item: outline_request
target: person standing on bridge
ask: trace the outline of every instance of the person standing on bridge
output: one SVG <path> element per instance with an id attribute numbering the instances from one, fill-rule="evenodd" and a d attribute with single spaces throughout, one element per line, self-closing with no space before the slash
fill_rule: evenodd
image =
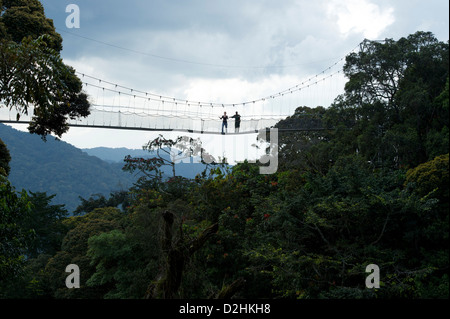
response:
<path id="1" fill-rule="evenodd" d="M 238 133 L 240 128 L 240 122 L 241 114 L 240 116 L 236 110 L 236 114 L 231 117 L 231 118 L 235 118 L 235 133 Z"/>
<path id="2" fill-rule="evenodd" d="M 219 118 L 223 120 L 222 123 L 222 134 L 226 134 L 224 132 L 224 126 L 226 131 L 227 131 L 227 123 L 228 117 L 225 111 L 224 114 L 224 115 Z"/>

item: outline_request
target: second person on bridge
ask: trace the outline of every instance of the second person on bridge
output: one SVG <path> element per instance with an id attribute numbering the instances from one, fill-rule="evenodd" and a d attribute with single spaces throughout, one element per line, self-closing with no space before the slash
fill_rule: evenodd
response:
<path id="1" fill-rule="evenodd" d="M 240 116 L 236 110 L 236 114 L 230 117 L 235 119 L 235 133 L 238 133 L 240 128 L 240 122 L 241 114 Z"/>

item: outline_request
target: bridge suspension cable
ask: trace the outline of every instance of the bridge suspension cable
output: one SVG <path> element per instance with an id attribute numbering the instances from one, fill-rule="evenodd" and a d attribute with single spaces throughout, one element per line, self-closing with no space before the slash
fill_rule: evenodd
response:
<path id="1" fill-rule="evenodd" d="M 225 103 L 218 101 L 204 101 L 178 98 L 137 89 L 77 71 L 91 104 L 91 114 L 87 117 L 69 121 L 71 126 L 115 128 L 162 131 L 172 130 L 197 132 L 214 134 L 221 133 L 221 121 L 220 116 L 226 111 L 230 117 L 237 111 L 241 116 L 240 133 L 254 133 L 261 129 L 271 127 L 281 120 L 293 114 L 296 108 L 300 106 L 329 106 L 338 94 L 342 93 L 344 80 L 342 69 L 345 56 L 338 60 L 315 75 L 309 77 L 295 85 L 272 94 L 244 101 L 229 102 Z M 232 133 L 234 129 L 234 119 L 228 119 L 228 132 Z M 0 120 L 11 122 L 11 113 L 7 121 L 4 115 L 0 116 Z M 27 122 L 26 116 L 22 116 L 21 120 Z M 31 108 L 29 114 L 33 114 Z"/>
<path id="2" fill-rule="evenodd" d="M 193 101 L 179 98 L 152 93 L 138 90 L 115 83 L 111 82 L 83 73 L 76 71 L 76 73 L 80 75 L 83 83 L 87 86 L 98 88 L 119 94 L 150 100 L 164 101 L 165 103 L 180 104 L 191 106 L 212 107 L 227 107 L 244 106 L 249 104 L 261 102 L 266 100 L 273 99 L 297 92 L 306 89 L 313 85 L 317 85 L 320 81 L 323 81 L 336 75 L 342 73 L 342 70 L 338 70 L 325 76 L 326 72 L 330 70 L 345 59 L 344 57 L 319 73 L 312 76 L 298 84 L 289 88 L 267 96 L 245 101 L 230 103 Z M 86 81 L 85 78 L 92 80 L 98 81 L 98 84 Z M 103 84 L 111 85 L 114 88 L 107 88 Z"/>

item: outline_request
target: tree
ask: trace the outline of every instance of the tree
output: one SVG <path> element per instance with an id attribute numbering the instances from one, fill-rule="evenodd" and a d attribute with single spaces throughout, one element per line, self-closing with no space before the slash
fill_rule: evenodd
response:
<path id="1" fill-rule="evenodd" d="M 36 193 L 30 192 L 29 199 L 32 206 L 32 210 L 23 223 L 23 227 L 26 229 L 33 229 L 35 236 L 33 240 L 30 244 L 27 250 L 27 258 L 36 258 L 41 254 L 53 255 L 60 249 L 63 237 L 66 233 L 67 229 L 62 223 L 68 212 L 64 207 L 64 205 L 52 205 L 51 202 L 55 195 L 47 196 L 47 193 Z"/>
<path id="2" fill-rule="evenodd" d="M 0 175 L 7 176 L 9 175 L 10 169 L 9 163 L 11 159 L 11 157 L 8 149 L 2 140 L 0 138 Z"/>
<path id="3" fill-rule="evenodd" d="M 153 298 L 174 299 L 181 284 L 183 273 L 188 262 L 192 255 L 204 245 L 218 230 L 218 223 L 214 224 L 206 228 L 196 237 L 186 241 L 181 226 L 179 229 L 178 238 L 175 242 L 173 233 L 174 219 L 174 214 L 169 211 L 165 211 L 162 215 L 164 222 L 164 236 L 162 240 L 162 246 L 163 252 L 166 256 L 162 271 L 155 280 L 149 287 L 147 293 L 146 298 Z"/>
<path id="4" fill-rule="evenodd" d="M 432 118 L 432 121 L 428 124 L 430 125 L 430 129 L 426 137 L 425 148 L 426 146 L 426 152 L 428 155 L 428 161 L 436 157 L 449 151 L 449 77 L 447 77 L 445 87 L 441 93 L 434 101 L 434 109 L 435 113 Z"/>
<path id="5" fill-rule="evenodd" d="M 402 79 L 407 65 L 405 54 L 405 40 L 398 43 L 392 39 L 387 39 L 383 41 L 376 41 L 364 40 L 361 44 L 359 53 L 352 53 L 346 57 L 346 63 L 344 66 L 344 73 L 349 79 L 345 86 L 347 105 L 352 105 L 370 108 L 378 103 L 382 103 L 386 105 L 386 109 L 397 114 L 396 119 L 398 119 L 399 109 L 394 100 L 396 94 L 398 90 L 398 81 Z"/>
<path id="6" fill-rule="evenodd" d="M 35 235 L 34 231 L 26 223 L 32 208 L 28 195 L 25 190 L 17 192 L 7 178 L 10 170 L 9 163 L 11 159 L 8 149 L 0 138 L 0 293 L 0 297 L 4 297 L 7 292 L 9 286 L 22 275 L 26 260 L 25 256 Z"/>
<path id="7" fill-rule="evenodd" d="M 87 252 L 91 259 L 91 264 L 96 265 L 96 271 L 88 280 L 86 284 L 93 287 L 98 286 L 103 286 L 106 284 L 117 287 L 119 289 L 111 289 L 105 296 L 105 298 L 119 296 L 127 298 L 126 291 L 128 286 L 133 284 L 132 280 L 127 281 L 125 285 L 123 279 L 127 276 L 124 272 L 130 272 L 135 264 L 133 262 L 133 247 L 134 243 L 129 242 L 124 233 L 119 230 L 112 230 L 112 231 L 93 236 L 89 238 L 88 243 L 89 248 Z"/>
<path id="8" fill-rule="evenodd" d="M 184 197 L 187 189 L 192 181 L 184 177 L 176 175 L 176 164 L 185 159 L 197 156 L 201 156 L 202 163 L 207 163 L 206 167 L 202 175 L 205 176 L 209 165 L 217 165 L 214 157 L 209 154 L 202 148 L 200 139 L 195 140 L 189 137 L 183 136 L 178 136 L 175 140 L 167 139 L 160 135 L 159 137 L 148 142 L 142 149 L 149 151 L 153 156 L 146 158 L 133 158 L 127 155 L 124 160 L 125 164 L 122 169 L 131 173 L 136 172 L 141 175 L 137 182 L 133 188 L 134 193 L 138 193 L 138 197 L 145 194 L 148 190 L 157 191 L 158 195 L 167 196 L 173 199 Z M 163 170 L 164 167 L 169 168 L 169 172 Z M 167 174 L 171 174 L 171 177 L 163 176 Z M 226 166 L 222 162 L 219 166 Z"/>
<path id="9" fill-rule="evenodd" d="M 74 212 L 74 215 L 79 215 L 84 213 L 88 213 L 97 208 L 112 207 L 117 207 L 121 206 L 122 210 L 123 210 L 130 205 L 129 200 L 130 195 L 129 195 L 128 191 L 117 191 L 111 193 L 109 198 L 107 200 L 104 195 L 100 194 L 94 194 L 90 196 L 87 200 L 80 196 L 81 203 Z"/>
<path id="10" fill-rule="evenodd" d="M 21 223 L 26 219 L 32 208 L 25 191 L 17 193 L 14 188 L 4 176 L 0 175 L 0 287 L 6 282 L 12 280 L 21 274 L 25 260 L 25 254 L 29 243 L 34 233 L 31 229 L 26 229 L 21 227 Z"/>
<path id="11" fill-rule="evenodd" d="M 448 154 L 438 156 L 432 160 L 419 165 L 413 169 L 407 170 L 405 184 L 408 185 L 413 192 L 422 198 L 427 198 L 431 197 L 439 200 L 439 212 L 442 216 L 443 219 L 448 212 L 449 202 L 449 154 Z"/>
<path id="12" fill-rule="evenodd" d="M 414 167 L 437 156 L 448 152 L 448 88 L 446 88 L 448 76 L 448 43 L 439 42 L 431 33 L 419 32 L 398 40 L 388 39 L 381 41 L 363 40 L 359 52 L 348 54 L 343 70 L 348 79 L 345 88 L 345 93 L 337 97 L 329 108 L 317 108 L 299 107 L 292 116 L 277 123 L 276 127 L 306 129 L 317 123 L 327 130 L 318 130 L 295 132 L 280 132 L 279 169 L 299 168 L 324 174 L 342 156 L 358 154 L 375 167 Z"/>
<path id="13" fill-rule="evenodd" d="M 19 43 L 26 37 L 30 36 L 35 39 L 44 34 L 48 34 L 49 36 L 46 40 L 47 45 L 58 52 L 62 50 L 62 38 L 55 30 L 52 20 L 45 17 L 44 9 L 40 1 L 36 0 L 2 0 L 0 3 L 0 10 L 1 14 L 0 23 L 0 38 L 6 38 L 14 42 Z"/>
<path id="14" fill-rule="evenodd" d="M 59 137 L 68 130 L 68 119 L 72 119 L 89 116 L 89 103 L 86 95 L 82 90 L 82 83 L 76 75 L 74 69 L 64 64 L 59 53 L 62 48 L 62 39 L 56 32 L 51 20 L 46 18 L 42 4 L 36 0 L 8 0 L 0 2 L 1 14 L 0 21 L 0 102 L 11 110 L 15 107 L 18 121 L 23 113 L 27 115 L 32 107 L 33 109 L 29 131 L 41 135 L 44 139 L 48 134 L 53 133 Z"/>
<path id="15" fill-rule="evenodd" d="M 17 218 L 16 222 L 22 232 L 27 231 L 33 235 L 27 240 L 27 244 L 23 249 L 23 267 L 20 273 L 7 283 L 1 288 L 4 298 L 28 298 L 51 297 L 42 271 L 49 258 L 55 254 L 60 249 L 63 237 L 67 231 L 66 227 L 61 223 L 67 212 L 62 205 L 51 205 L 50 202 L 54 196 L 48 196 L 44 193 L 30 193 L 28 197 L 30 208 L 29 212 L 22 218 Z"/>
<path id="16" fill-rule="evenodd" d="M 326 119 L 327 110 L 323 107 L 312 108 L 304 106 L 296 109 L 294 114 L 276 124 L 275 127 L 281 129 L 297 129 L 300 131 L 280 131 L 278 137 L 279 152 L 278 150 L 279 169 L 283 170 L 295 168 L 315 169 L 321 171 L 329 164 L 329 161 L 334 155 L 330 152 L 313 157 L 311 151 L 316 148 L 319 144 L 324 145 L 330 138 L 331 131 L 327 130 L 329 128 Z"/>
<path id="17" fill-rule="evenodd" d="M 69 228 L 62 241 L 61 249 L 52 257 L 48 261 L 45 267 L 44 271 L 49 288 L 55 298 L 102 298 L 107 291 L 111 290 L 111 286 L 107 285 L 92 287 L 86 285 L 87 280 L 95 273 L 95 265 L 91 265 L 91 259 L 88 255 L 88 241 L 90 237 L 115 230 L 123 230 L 127 222 L 124 213 L 117 209 L 110 207 L 98 208 L 83 216 L 70 217 L 64 221 L 64 225 Z M 81 276 L 81 285 L 80 289 L 69 289 L 64 285 L 67 275 L 64 271 L 68 264 L 77 264 L 83 272 L 83 276 Z"/>
<path id="18" fill-rule="evenodd" d="M 204 156 L 211 160 L 210 163 L 214 161 L 214 158 L 207 154 L 201 146 L 201 141 L 184 136 L 179 136 L 174 140 L 165 138 L 161 135 L 155 139 L 150 141 L 142 147 L 143 149 L 155 155 L 148 158 L 133 158 L 130 156 L 126 156 L 124 160 L 125 164 L 123 168 L 124 171 L 134 172 L 137 171 L 143 175 L 143 179 L 155 179 L 159 181 L 162 180 L 163 171 L 161 167 L 168 166 L 172 174 L 172 178 L 176 178 L 176 164 L 186 158 L 190 158 L 194 156 L 202 156 L 202 161 Z"/>
<path id="19" fill-rule="evenodd" d="M 444 90 L 449 71 L 449 48 L 448 43 L 439 42 L 430 32 L 418 32 L 396 41 L 389 39 L 382 41 L 372 41 L 366 40 L 362 43 L 360 52 L 347 55 L 344 73 L 349 79 L 345 86 L 345 94 L 339 103 L 340 107 L 354 109 L 357 126 L 351 128 L 358 133 L 359 150 L 368 160 L 390 166 L 409 165 L 413 167 L 429 159 L 426 144 L 428 134 L 432 131 L 440 134 L 445 124 L 445 118 L 449 117 L 435 101 Z"/>

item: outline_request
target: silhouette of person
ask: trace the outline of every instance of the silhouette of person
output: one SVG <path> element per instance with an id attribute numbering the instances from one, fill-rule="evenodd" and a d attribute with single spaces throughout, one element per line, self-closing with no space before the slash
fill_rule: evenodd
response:
<path id="1" fill-rule="evenodd" d="M 222 134 L 226 134 L 224 132 L 224 126 L 226 131 L 227 131 L 227 123 L 228 117 L 225 111 L 224 114 L 224 115 L 219 118 L 223 120 L 222 123 Z"/>
<path id="2" fill-rule="evenodd" d="M 231 118 L 235 118 L 235 133 L 238 133 L 240 128 L 240 122 L 241 114 L 240 116 L 236 110 L 236 114 L 231 117 Z"/>

